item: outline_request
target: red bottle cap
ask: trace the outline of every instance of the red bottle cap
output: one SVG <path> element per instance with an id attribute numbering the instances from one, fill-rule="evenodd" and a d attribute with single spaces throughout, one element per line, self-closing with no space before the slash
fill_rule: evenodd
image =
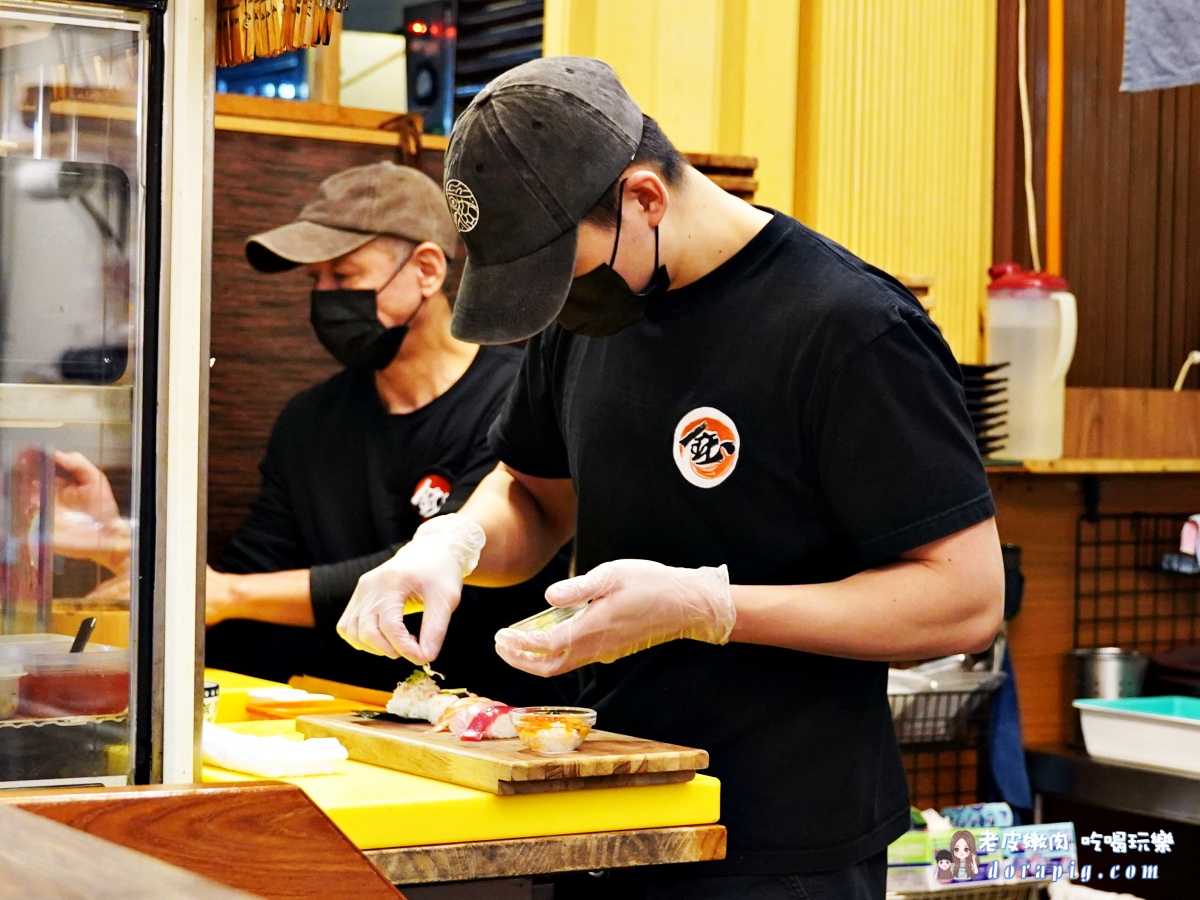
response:
<path id="1" fill-rule="evenodd" d="M 1036 272 L 1025 270 L 1015 263 L 994 264 L 987 272 L 992 280 L 987 289 L 992 290 L 1039 290 L 1047 292 L 1062 291 L 1069 291 L 1070 287 L 1065 279 L 1058 275 L 1044 272 Z"/>

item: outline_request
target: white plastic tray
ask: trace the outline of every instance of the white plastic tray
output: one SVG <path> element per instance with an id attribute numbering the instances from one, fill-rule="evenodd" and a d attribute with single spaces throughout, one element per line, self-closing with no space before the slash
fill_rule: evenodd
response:
<path id="1" fill-rule="evenodd" d="M 1200 776 L 1200 698 L 1182 697 L 1140 697 L 1115 700 L 1075 700 L 1073 706 L 1079 710 L 1085 745 L 1089 754 L 1097 758 L 1164 768 Z"/>

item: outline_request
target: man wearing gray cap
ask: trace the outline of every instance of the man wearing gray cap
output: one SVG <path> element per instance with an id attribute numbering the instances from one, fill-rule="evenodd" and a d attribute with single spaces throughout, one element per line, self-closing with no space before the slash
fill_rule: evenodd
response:
<path id="1" fill-rule="evenodd" d="M 502 628 L 496 651 L 513 666 L 542 676 L 582 669 L 580 704 L 594 707 L 604 729 L 705 748 L 721 787 L 721 821 L 729 830 L 725 861 L 612 874 L 600 896 L 664 898 L 883 898 L 887 845 L 908 828 L 908 791 L 886 695 L 887 661 L 985 650 L 1001 622 L 1003 576 L 990 492 L 974 442 L 957 364 L 930 318 L 898 282 L 786 215 L 745 204 L 690 168 L 602 61 L 555 57 L 522 65 L 488 84 L 458 120 L 447 152 L 445 194 L 469 255 L 451 326 L 457 336 L 486 343 L 529 337 L 520 375 L 489 437 L 501 463 L 457 514 L 421 527 L 390 561 L 362 578 L 337 628 L 356 647 L 426 663 L 440 653 L 462 584 L 508 584 L 540 565 L 573 535 L 578 575 L 547 590 L 549 603 L 581 610 L 545 634 Z M 405 627 L 400 599 L 416 596 L 426 601 L 419 640 Z"/>
<path id="2" fill-rule="evenodd" d="M 334 626 L 361 574 L 389 557 L 423 523 L 458 508 L 496 461 L 486 442 L 487 431 L 517 371 L 520 353 L 508 348 L 484 348 L 450 336 L 451 309 L 443 287 L 459 240 L 438 185 L 416 169 L 383 162 L 345 170 L 326 179 L 295 221 L 248 239 L 246 257 L 259 271 L 278 272 L 305 266 L 314 283 L 308 312 L 317 337 L 344 370 L 291 399 L 275 423 L 261 467 L 262 486 L 249 515 L 207 577 L 208 664 L 281 680 L 299 672 L 389 690 L 409 672 L 393 662 L 355 651 L 335 636 Z M 563 569 L 551 566 L 540 583 L 492 591 L 472 588 L 465 602 L 480 607 L 461 621 L 462 633 L 438 668 L 458 684 L 480 687 L 516 702 L 546 702 L 545 683 L 502 664 L 491 651 L 491 636 L 499 625 L 541 607 L 541 592 Z"/>

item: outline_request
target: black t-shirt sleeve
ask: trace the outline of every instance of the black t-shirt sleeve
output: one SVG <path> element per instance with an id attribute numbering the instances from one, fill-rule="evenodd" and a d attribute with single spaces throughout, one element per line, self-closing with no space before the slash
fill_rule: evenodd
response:
<path id="1" fill-rule="evenodd" d="M 550 370 L 550 346 L 547 341 L 547 333 L 543 332 L 528 341 L 517 378 L 489 434 L 490 445 L 498 459 L 515 470 L 534 477 L 547 478 L 569 478 L 570 472 L 567 451 L 559 423 Z"/>
<path id="2" fill-rule="evenodd" d="M 259 467 L 261 478 L 260 490 L 252 504 L 246 519 L 226 546 L 214 566 L 218 571 L 240 574 L 281 571 L 308 567 L 309 563 L 303 544 L 294 509 L 289 498 L 287 456 L 285 449 L 289 443 L 289 418 L 286 408 L 273 427 L 264 456 Z"/>
<path id="3" fill-rule="evenodd" d="M 959 367 L 933 322 L 921 314 L 903 319 L 859 349 L 834 376 L 823 411 L 813 426 L 819 484 L 866 565 L 873 566 L 912 549 L 950 535 L 993 516 L 994 506 L 966 408 Z"/>
<path id="4" fill-rule="evenodd" d="M 310 571 L 310 593 L 316 629 L 323 633 L 331 633 L 335 630 L 337 622 L 349 601 L 361 576 L 390 559 L 403 544 L 397 543 L 382 550 L 356 558 L 332 563 L 313 566 Z"/>

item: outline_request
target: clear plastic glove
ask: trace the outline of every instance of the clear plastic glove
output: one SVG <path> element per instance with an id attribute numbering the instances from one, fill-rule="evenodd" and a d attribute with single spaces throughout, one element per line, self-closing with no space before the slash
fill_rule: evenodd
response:
<path id="1" fill-rule="evenodd" d="M 439 653 L 447 630 L 450 617 L 460 601 L 463 579 L 475 569 L 485 542 L 485 534 L 478 524 L 458 514 L 448 514 L 423 523 L 408 542 L 387 562 L 362 576 L 337 626 L 338 633 L 356 649 L 393 658 L 404 657 L 419 665 L 431 663 Z M 422 628 L 419 641 L 408 632 L 403 620 L 405 602 L 410 598 L 420 601 L 424 607 Z"/>
<path id="2" fill-rule="evenodd" d="M 716 644 L 727 643 L 736 619 L 726 567 L 689 569 L 675 568 L 644 560 L 618 560 L 601 564 L 585 575 L 554 584 L 545 592 L 549 604 L 562 607 L 593 601 L 585 610 L 546 632 L 529 632 L 506 628 L 496 634 L 497 653 L 513 667 L 542 676 L 560 674 L 594 662 L 610 662 L 671 640 L 686 638 Z"/>

